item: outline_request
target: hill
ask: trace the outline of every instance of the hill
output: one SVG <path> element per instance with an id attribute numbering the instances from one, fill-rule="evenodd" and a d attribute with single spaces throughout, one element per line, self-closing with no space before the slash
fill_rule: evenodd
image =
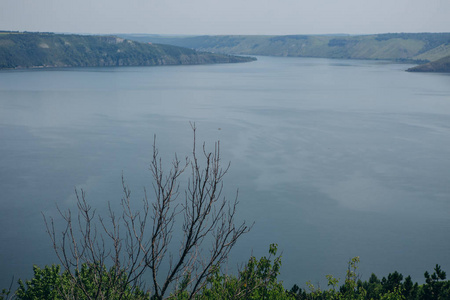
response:
<path id="1" fill-rule="evenodd" d="M 0 69 L 48 67 L 94 67 L 117 66 L 144 66 L 167 65 L 196 64 L 227 63 L 247 62 L 255 59 L 253 58 L 201 52 L 176 46 L 142 43 L 113 36 L 97 36 L 71 35 L 48 33 L 40 33 L 0 32 Z"/>
<path id="2" fill-rule="evenodd" d="M 363 59 L 390 60 L 422 63 L 432 61 L 450 55 L 450 33 L 391 33 L 385 34 L 352 36 L 348 35 L 298 35 L 276 36 L 233 36 L 229 35 L 217 36 L 178 36 L 136 35 L 123 35 L 130 39 L 146 42 L 157 42 L 191 48 L 199 50 L 230 54 L 281 56 L 314 57 L 350 59 Z"/>
<path id="3" fill-rule="evenodd" d="M 411 72 L 446 72 L 450 73 L 450 55 L 435 61 L 417 66 L 409 69 L 406 71 Z"/>

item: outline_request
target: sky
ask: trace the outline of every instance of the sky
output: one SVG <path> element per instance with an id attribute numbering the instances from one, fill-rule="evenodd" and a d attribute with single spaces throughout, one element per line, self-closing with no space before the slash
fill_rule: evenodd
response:
<path id="1" fill-rule="evenodd" d="M 365 34 L 399 32 L 450 32 L 450 0 L 225 0 L 70 0 L 0 0 L 0 30 L 55 32 L 88 33 L 100 34 L 123 33 L 212 35 L 221 34 L 260 34 L 275 35 L 298 34 L 334 34 L 338 33 L 357 34 Z"/>

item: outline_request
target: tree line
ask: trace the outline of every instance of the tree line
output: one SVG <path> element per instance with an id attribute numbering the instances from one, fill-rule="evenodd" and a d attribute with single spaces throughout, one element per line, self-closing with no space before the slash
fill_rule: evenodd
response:
<path id="1" fill-rule="evenodd" d="M 72 275 L 69 270 L 61 271 L 61 265 L 46 266 L 42 268 L 33 265 L 34 276 L 31 280 L 18 281 L 19 287 L 14 291 L 4 289 L 0 295 L 0 299 L 53 299 L 122 299 L 126 300 L 137 299 L 174 299 L 178 300 L 195 299 L 201 300 L 228 299 L 319 300 L 351 299 L 358 300 L 439 300 L 450 299 L 450 280 L 446 280 L 446 273 L 437 264 L 431 275 L 428 271 L 424 273 L 425 283 L 420 285 L 413 282 L 410 276 L 405 277 L 396 271 L 380 279 L 373 273 L 368 280 L 362 281 L 357 272 L 358 256 L 350 260 L 344 281 L 341 284 L 339 279 L 331 275 L 327 275 L 328 287 L 324 289 L 317 288 L 311 282 L 307 282 L 307 288 L 303 289 L 296 285 L 287 290 L 278 278 L 281 266 L 281 256 L 277 254 L 277 245 L 271 244 L 268 255 L 258 259 L 252 256 L 242 270 L 236 275 L 228 275 L 221 272 L 220 266 L 216 265 L 212 267 L 210 275 L 206 278 L 205 283 L 197 292 L 188 288 L 191 278 L 189 273 L 171 287 L 171 291 L 164 297 L 143 286 L 135 286 L 127 282 L 125 273 L 117 274 L 115 269 L 95 264 L 83 264 L 80 271 Z M 109 281 L 114 277 L 114 282 Z"/>

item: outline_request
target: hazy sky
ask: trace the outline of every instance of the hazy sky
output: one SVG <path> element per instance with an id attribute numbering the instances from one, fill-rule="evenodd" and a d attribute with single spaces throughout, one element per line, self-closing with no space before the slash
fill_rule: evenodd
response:
<path id="1" fill-rule="evenodd" d="M 0 30 L 39 31 L 87 33 L 144 33 L 167 34 L 310 34 L 342 33 L 359 34 L 397 32 L 450 32 L 450 0 L 226 0 L 66 0 L 0 0 Z"/>

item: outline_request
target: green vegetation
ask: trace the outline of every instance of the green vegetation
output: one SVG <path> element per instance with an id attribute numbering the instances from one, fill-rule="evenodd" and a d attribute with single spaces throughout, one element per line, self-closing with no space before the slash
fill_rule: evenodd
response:
<path id="1" fill-rule="evenodd" d="M 68 271 L 61 272 L 61 269 L 59 265 L 46 266 L 42 269 L 36 266 L 33 266 L 34 277 L 24 283 L 22 280 L 18 280 L 19 287 L 15 293 L 16 299 L 99 299 L 101 294 L 106 299 L 116 300 L 121 299 L 127 300 L 136 299 L 149 299 L 149 293 L 125 283 L 127 279 L 123 272 L 115 282 L 109 280 L 112 276 L 108 273 L 115 272 L 114 268 L 107 271 L 105 266 L 83 264 L 81 270 L 76 273 L 76 277 L 72 278 Z M 101 269 L 102 276 L 96 277 L 97 269 Z M 77 284 L 76 281 L 83 282 L 83 285 Z"/>
<path id="2" fill-rule="evenodd" d="M 359 59 L 390 60 L 404 62 L 426 63 L 437 60 L 450 55 L 450 33 L 393 33 L 391 34 L 363 35 L 359 36 L 341 35 L 336 36 L 330 35 L 298 35 L 276 36 L 205 36 L 183 37 L 171 37 L 136 35 L 124 35 L 124 37 L 145 42 L 157 42 L 191 48 L 199 50 L 219 53 L 253 55 L 278 56 L 305 57 L 337 58 L 342 59 Z"/>
<path id="3" fill-rule="evenodd" d="M 413 72 L 450 72 L 450 55 L 432 62 L 421 65 L 409 69 L 406 71 Z"/>
<path id="4" fill-rule="evenodd" d="M 48 33 L 34 33 L 0 32 L 0 69 L 51 67 L 93 67 L 116 66 L 143 66 L 166 65 L 223 63 L 245 62 L 254 60 L 253 58 L 207 53 L 179 47 L 166 45 L 145 44 L 112 36 L 96 36 L 68 35 Z"/>
<path id="5" fill-rule="evenodd" d="M 339 285 L 339 279 L 331 275 L 327 275 L 328 289 L 321 289 L 308 282 L 307 289 L 302 289 L 296 284 L 289 290 L 285 289 L 283 282 L 278 280 L 281 266 L 281 256 L 277 255 L 277 245 L 271 244 L 269 251 L 269 256 L 258 259 L 252 256 L 237 276 L 222 274 L 218 266 L 212 267 L 213 271 L 200 291 L 195 295 L 191 295 L 186 288 L 191 279 L 189 273 L 182 279 L 167 298 L 180 300 L 193 299 L 211 300 L 220 299 L 249 299 L 330 300 L 345 300 L 349 299 L 360 300 L 437 300 L 450 299 L 450 280 L 446 280 L 446 274 L 437 264 L 432 275 L 425 271 L 425 284 L 413 283 L 410 276 L 405 278 L 398 271 L 380 279 L 373 273 L 368 280 L 363 281 L 359 278 L 358 271 L 359 257 L 352 258 L 349 262 L 343 284 Z M 66 271 L 62 272 L 59 265 L 46 266 L 42 269 L 36 266 L 33 267 L 34 277 L 26 282 L 19 280 L 19 286 L 15 292 L 4 290 L 0 295 L 0 299 L 50 299 L 54 300 L 61 299 L 160 299 L 149 291 L 127 284 L 124 275 L 116 282 L 109 281 L 111 270 L 107 270 L 104 266 L 83 264 L 83 267 L 74 280 Z M 98 268 L 102 269 L 103 276 L 99 277 L 95 275 Z M 84 282 L 83 290 L 76 281 Z"/>

